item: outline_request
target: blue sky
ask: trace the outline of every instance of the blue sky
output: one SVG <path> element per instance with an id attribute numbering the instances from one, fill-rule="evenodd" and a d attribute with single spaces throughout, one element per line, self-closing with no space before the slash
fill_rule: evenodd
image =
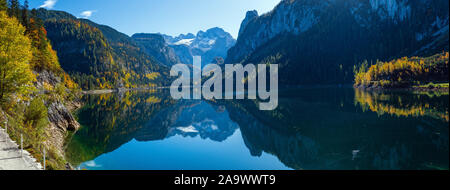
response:
<path id="1" fill-rule="evenodd" d="M 66 11 L 78 17 L 85 17 L 100 24 L 104 24 L 112 27 L 123 33 L 130 35 L 141 32 L 150 33 L 156 33 L 158 32 L 171 35 L 178 35 L 182 33 L 192 33 L 196 34 L 199 30 L 205 30 L 216 26 L 224 29 L 236 38 L 238 33 L 240 24 L 248 10 L 257 10 L 260 14 L 271 11 L 281 0 L 32 0 L 30 2 L 30 8 L 37 8 L 42 6 L 48 9 Z"/>

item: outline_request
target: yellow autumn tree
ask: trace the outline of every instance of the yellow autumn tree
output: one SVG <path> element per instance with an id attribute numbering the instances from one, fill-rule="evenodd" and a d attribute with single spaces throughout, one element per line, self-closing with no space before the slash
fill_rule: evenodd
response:
<path id="1" fill-rule="evenodd" d="M 0 102 L 2 102 L 13 93 L 19 96 L 28 92 L 32 87 L 32 82 L 35 78 L 30 67 L 29 62 L 32 58 L 31 43 L 29 39 L 24 35 L 25 29 L 18 21 L 17 19 L 8 17 L 4 11 L 0 11 Z"/>

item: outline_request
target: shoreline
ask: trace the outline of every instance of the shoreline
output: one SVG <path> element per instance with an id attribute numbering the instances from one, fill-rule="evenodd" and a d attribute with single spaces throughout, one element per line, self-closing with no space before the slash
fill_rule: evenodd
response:
<path id="1" fill-rule="evenodd" d="M 378 91 L 407 91 L 426 92 L 449 92 L 449 88 L 447 87 L 441 87 L 437 88 L 435 87 L 431 88 L 427 87 L 393 87 L 389 88 L 377 87 L 372 87 L 358 86 L 354 86 L 354 88 L 363 90 Z"/>
<path id="2" fill-rule="evenodd" d="M 151 90 L 166 89 L 171 87 L 152 87 L 150 88 L 126 88 L 110 89 L 92 90 L 82 91 L 82 94 L 85 95 L 94 95 L 105 94 L 121 92 L 134 91 L 138 91 Z"/>
<path id="3" fill-rule="evenodd" d="M 286 85 L 285 87 L 291 88 L 308 86 L 309 87 L 333 86 L 340 87 L 346 87 L 344 86 L 351 87 L 357 89 L 363 90 L 384 91 L 408 91 L 429 92 L 449 92 L 449 87 L 432 87 L 434 88 L 426 87 L 381 87 L 379 86 L 375 87 L 357 86 L 349 84 L 345 84 L 341 85 Z M 141 91 L 150 90 L 167 89 L 171 87 L 154 87 L 150 88 L 133 88 L 127 89 L 129 88 L 111 89 L 92 90 L 82 91 L 83 96 L 84 95 L 96 95 L 114 93 L 124 92 L 131 91 Z"/>

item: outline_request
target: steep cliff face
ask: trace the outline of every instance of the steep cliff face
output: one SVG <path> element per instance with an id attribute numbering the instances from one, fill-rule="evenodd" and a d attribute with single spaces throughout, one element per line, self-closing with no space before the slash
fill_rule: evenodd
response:
<path id="1" fill-rule="evenodd" d="M 353 79 L 351 75 L 353 66 L 364 60 L 385 60 L 405 56 L 430 54 L 448 49 L 448 1 L 442 0 L 425 1 L 421 0 L 368 0 L 364 1 L 354 0 L 283 0 L 270 12 L 254 18 L 255 12 L 249 12 L 243 22 L 236 45 L 228 51 L 226 63 L 280 63 L 280 73 L 282 83 L 294 84 L 307 83 L 334 83 L 349 82 Z"/>
<path id="2" fill-rule="evenodd" d="M 258 17 L 259 16 L 257 11 L 255 10 L 251 11 L 249 11 L 246 13 L 246 17 L 245 18 L 242 22 L 240 26 L 239 35 L 238 33 L 239 37 L 243 32 L 243 31 L 249 22 L 253 20 L 253 19 Z"/>
<path id="3" fill-rule="evenodd" d="M 324 0 L 314 1 L 307 0 L 289 1 L 285 0 L 276 6 L 274 10 L 266 14 L 256 17 L 255 16 L 253 11 L 246 13 L 251 17 L 244 20 L 241 26 L 244 26 L 240 30 L 236 46 L 230 49 L 229 58 L 232 61 L 237 61 L 257 48 L 276 36 L 284 32 L 296 34 L 297 35 L 310 29 L 312 25 L 317 24 L 319 15 L 324 11 L 325 7 L 329 6 L 329 2 Z"/>
<path id="4" fill-rule="evenodd" d="M 74 110 L 69 110 L 65 104 L 61 102 L 52 102 L 54 103 L 49 103 L 48 108 L 48 118 L 50 122 L 49 126 L 48 126 L 47 130 L 50 135 L 48 142 L 51 146 L 55 147 L 58 152 L 62 155 L 64 155 L 64 146 L 65 140 L 69 132 L 73 132 L 77 131 L 80 127 L 80 125 L 75 119 L 71 113 Z M 78 103 L 69 102 L 73 105 L 70 108 L 74 109 L 79 107 L 81 105 Z"/>
<path id="5" fill-rule="evenodd" d="M 80 125 L 72 115 L 72 111 L 79 108 L 81 106 L 81 102 L 76 98 L 72 100 L 65 100 L 58 98 L 49 98 L 49 100 L 45 101 L 45 105 L 47 108 L 47 112 L 49 124 L 46 128 L 46 133 L 48 137 L 45 143 L 48 147 L 52 147 L 60 157 L 64 158 L 64 146 L 65 140 L 69 132 L 73 132 L 77 131 L 80 127 Z M 43 71 L 36 72 L 37 78 L 35 85 L 37 89 L 44 89 L 49 87 L 54 88 L 58 85 L 61 85 L 63 81 L 58 75 L 53 72 L 45 70 L 41 70 Z M 44 91 L 41 93 L 49 93 Z"/>

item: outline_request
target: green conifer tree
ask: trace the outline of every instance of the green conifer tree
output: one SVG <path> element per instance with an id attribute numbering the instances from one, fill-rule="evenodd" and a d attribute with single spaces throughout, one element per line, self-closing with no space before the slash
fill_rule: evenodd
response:
<path id="1" fill-rule="evenodd" d="M 7 11 L 8 7 L 7 1 L 5 0 L 0 0 L 0 11 Z"/>

